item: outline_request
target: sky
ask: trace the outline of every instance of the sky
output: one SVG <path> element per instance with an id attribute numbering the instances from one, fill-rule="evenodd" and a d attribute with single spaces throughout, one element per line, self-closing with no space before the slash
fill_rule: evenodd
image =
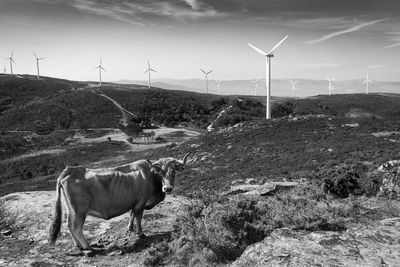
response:
<path id="1" fill-rule="evenodd" d="M 10 69 L 8 59 L 12 52 L 15 63 L 13 67 L 15 73 L 36 74 L 36 63 L 33 52 L 46 59 L 40 61 L 40 70 L 42 75 L 75 80 L 98 80 L 98 72 L 95 68 L 101 59 L 106 72 L 102 75 L 104 81 L 116 81 L 121 79 L 146 80 L 147 60 L 157 72 L 153 74 L 154 78 L 188 79 L 193 78 L 203 78 L 199 68 L 213 71 L 208 78 L 226 80 L 265 78 L 265 57 L 250 48 L 249 43 L 267 52 L 285 36 L 289 36 L 275 51 L 272 60 L 272 79 L 325 79 L 333 76 L 336 80 L 363 79 L 369 72 L 369 78 L 375 80 L 400 81 L 400 0 L 168 0 L 164 1 L 150 0 L 0 0 L 0 57 L 4 59 L 0 68 Z"/>

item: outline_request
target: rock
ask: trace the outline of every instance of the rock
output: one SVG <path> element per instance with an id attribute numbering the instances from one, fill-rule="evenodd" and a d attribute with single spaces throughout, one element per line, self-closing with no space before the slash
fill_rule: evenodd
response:
<path id="1" fill-rule="evenodd" d="M 237 185 L 231 186 L 231 189 L 223 195 L 233 195 L 240 194 L 257 195 L 264 196 L 273 195 L 278 192 L 281 191 L 285 191 L 294 188 L 294 187 L 299 185 L 299 183 L 295 182 L 267 182 L 261 185 L 255 184 L 247 184 Z"/>
<path id="2" fill-rule="evenodd" d="M 257 184 L 257 180 L 253 178 L 247 178 L 245 181 L 246 184 Z"/>
<path id="3" fill-rule="evenodd" d="M 267 182 L 257 188 L 254 193 L 263 196 L 273 195 L 279 191 L 284 191 L 289 190 L 299 185 L 297 182 Z"/>
<path id="4" fill-rule="evenodd" d="M 3 236 L 8 236 L 12 234 L 12 232 L 9 228 L 8 230 L 2 230 L 1 233 Z"/>
<path id="5" fill-rule="evenodd" d="M 94 250 L 82 250 L 83 255 L 86 257 L 93 257 L 95 254 Z"/>
<path id="6" fill-rule="evenodd" d="M 241 184 L 243 185 L 238 185 L 232 186 L 230 190 L 223 195 L 233 195 L 245 193 L 251 191 L 253 191 L 259 187 L 261 186 L 259 185 L 255 185 Z"/>
<path id="7" fill-rule="evenodd" d="M 231 266 L 237 267 L 242 266 L 355 266 L 399 266 L 400 258 L 400 217 L 383 220 L 372 225 L 364 226 L 358 225 L 344 232 L 317 231 L 319 232 L 296 231 L 286 228 L 276 229 L 266 238 L 262 241 L 248 247 L 245 251 Z"/>

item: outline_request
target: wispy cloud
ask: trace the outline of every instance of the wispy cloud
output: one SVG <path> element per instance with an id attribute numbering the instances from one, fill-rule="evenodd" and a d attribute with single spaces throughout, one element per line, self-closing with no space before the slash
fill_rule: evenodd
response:
<path id="1" fill-rule="evenodd" d="M 375 69 L 382 68 L 388 66 L 385 64 L 375 64 L 371 65 L 367 65 L 366 68 L 371 69 Z"/>
<path id="2" fill-rule="evenodd" d="M 140 0 L 136 1 L 118 0 L 113 1 L 97 0 L 71 0 L 70 5 L 83 13 L 108 17 L 115 20 L 126 22 L 137 25 L 143 25 L 156 24 L 157 20 L 162 20 L 163 18 L 171 21 L 176 20 L 185 20 L 189 19 L 193 20 L 205 18 L 219 17 L 225 15 L 221 12 L 219 12 L 211 6 L 198 0 L 174 0 L 162 1 Z M 38 1 L 48 1 L 46 0 L 35 0 Z"/>
<path id="3" fill-rule="evenodd" d="M 391 41 L 393 42 L 392 44 L 382 47 L 386 49 L 387 49 L 395 47 L 400 46 L 400 32 L 387 32 L 384 34 L 392 35 Z"/>
<path id="4" fill-rule="evenodd" d="M 331 38 L 346 34 L 358 31 L 363 28 L 368 26 L 376 24 L 381 22 L 385 20 L 382 19 L 381 20 L 377 20 L 360 24 L 349 28 L 331 33 L 325 35 L 318 39 L 314 40 L 305 41 L 306 44 L 310 44 L 310 45 L 318 43 L 331 39 Z"/>
<path id="5" fill-rule="evenodd" d="M 299 67 L 312 68 L 331 68 L 341 66 L 345 64 L 343 63 L 337 63 L 319 62 L 313 62 L 311 63 L 302 63 L 298 64 Z"/>

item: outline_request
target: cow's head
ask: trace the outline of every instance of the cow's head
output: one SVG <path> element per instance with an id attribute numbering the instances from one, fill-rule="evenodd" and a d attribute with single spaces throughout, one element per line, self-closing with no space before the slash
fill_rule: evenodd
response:
<path id="1" fill-rule="evenodd" d="M 183 159 L 182 161 L 171 157 L 159 159 L 159 160 L 152 163 L 149 159 L 148 162 L 152 165 L 151 171 L 155 173 L 156 173 L 162 177 L 162 191 L 166 193 L 170 193 L 174 187 L 174 182 L 176 171 L 181 171 L 183 170 L 186 163 L 187 158 L 189 154 L 186 154 Z"/>

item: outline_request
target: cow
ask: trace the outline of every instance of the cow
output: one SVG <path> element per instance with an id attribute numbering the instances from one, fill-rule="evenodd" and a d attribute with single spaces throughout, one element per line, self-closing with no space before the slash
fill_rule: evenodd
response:
<path id="1" fill-rule="evenodd" d="M 85 252 L 93 252 L 93 250 L 87 241 L 83 234 L 83 227 L 85 220 L 88 215 L 108 220 L 124 213 L 130 211 L 128 230 L 133 231 L 133 220 L 136 219 L 136 232 L 140 239 L 145 237 L 141 225 L 141 220 L 145 209 L 151 209 L 165 198 L 166 194 L 171 192 L 174 186 L 174 180 L 176 172 L 184 169 L 188 154 L 186 154 L 182 161 L 174 158 L 163 158 L 151 163 L 149 159 L 136 161 L 125 165 L 112 168 L 94 169 L 90 169 L 80 166 L 67 166 L 62 172 L 57 180 L 56 191 L 56 198 L 54 218 L 50 227 L 49 240 L 51 244 L 55 243 L 60 232 L 62 216 L 61 194 L 63 195 L 66 205 L 68 213 L 67 224 L 70 234 L 76 246 L 81 250 Z"/>

